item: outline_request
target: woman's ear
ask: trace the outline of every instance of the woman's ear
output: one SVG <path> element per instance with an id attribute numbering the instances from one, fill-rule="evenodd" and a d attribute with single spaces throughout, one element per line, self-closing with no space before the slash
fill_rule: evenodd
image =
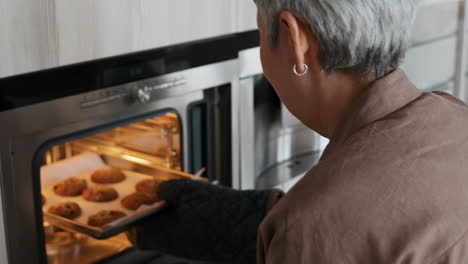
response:
<path id="1" fill-rule="evenodd" d="M 304 72 L 304 64 L 306 64 L 306 55 L 311 51 L 310 40 L 310 33 L 308 29 L 301 21 L 288 11 L 282 11 L 279 16 L 280 22 L 280 31 L 283 31 L 287 35 L 284 37 L 288 38 L 288 42 L 292 50 L 293 55 L 295 63 L 299 72 Z"/>

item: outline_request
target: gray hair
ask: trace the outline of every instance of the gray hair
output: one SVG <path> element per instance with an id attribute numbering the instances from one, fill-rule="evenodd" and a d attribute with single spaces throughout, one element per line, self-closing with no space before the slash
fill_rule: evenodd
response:
<path id="1" fill-rule="evenodd" d="M 410 44 L 410 34 L 415 15 L 418 0 L 256 0 L 259 12 L 263 15 L 271 43 L 274 47 L 277 42 L 280 12 L 286 10 L 290 12 L 309 27 L 319 45 L 319 61 L 323 70 L 329 73 L 334 71 L 341 70 L 364 75 L 373 73 L 379 78 L 399 67 Z"/>

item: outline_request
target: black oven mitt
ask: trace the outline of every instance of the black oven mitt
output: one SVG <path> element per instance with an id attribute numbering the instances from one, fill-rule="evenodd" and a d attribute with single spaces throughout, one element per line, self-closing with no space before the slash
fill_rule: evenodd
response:
<path id="1" fill-rule="evenodd" d="M 161 183 L 157 194 L 161 200 L 166 200 L 168 204 L 167 208 L 145 219 L 132 228 L 128 233 L 128 237 L 136 247 L 143 249 L 155 249 L 163 253 L 195 260 L 212 261 L 224 261 L 238 263 L 256 263 L 256 252 L 257 230 L 267 211 L 284 195 L 280 190 L 246 191 L 240 191 L 210 184 L 206 182 L 185 179 L 181 180 L 173 180 Z"/>

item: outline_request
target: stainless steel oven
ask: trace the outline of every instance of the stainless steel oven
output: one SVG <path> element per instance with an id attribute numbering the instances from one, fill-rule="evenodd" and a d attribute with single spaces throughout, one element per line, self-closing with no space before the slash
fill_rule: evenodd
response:
<path id="1" fill-rule="evenodd" d="M 254 33 L 235 35 L 74 65 L 0 80 L 0 123 L 4 125 L 1 131 L 0 157 L 1 161 L 0 192 L 0 263 L 129 263 L 169 263 L 155 252 L 142 252 L 132 248 L 125 236 L 117 233 L 124 230 L 124 225 L 101 237 L 84 235 L 83 229 L 95 230 L 86 223 L 75 223 L 66 219 L 49 219 L 50 209 L 57 201 L 58 192 L 49 185 L 73 176 L 82 175 L 101 166 L 112 167 L 126 172 L 127 180 L 135 175 L 164 179 L 187 177 L 205 167 L 204 178 L 215 183 L 239 188 L 239 132 L 237 128 L 240 122 L 239 74 L 238 51 L 259 42 Z M 92 206 L 80 204 L 83 217 L 87 210 L 97 210 Z M 134 181 L 116 188 L 133 189 Z M 81 202 L 82 196 L 72 198 Z"/>
<path id="2" fill-rule="evenodd" d="M 239 151 L 241 159 L 239 184 L 242 189 L 256 188 L 271 188 L 276 187 L 286 190 L 319 161 L 320 156 L 328 141 L 301 123 L 298 119 L 294 117 L 280 101 L 274 90 L 263 75 L 260 59 L 260 47 L 253 47 L 240 51 L 239 56 L 240 71 L 239 76 L 239 89 L 236 89 L 238 98 L 242 98 L 239 102 L 239 126 L 237 126 L 240 136 Z"/>

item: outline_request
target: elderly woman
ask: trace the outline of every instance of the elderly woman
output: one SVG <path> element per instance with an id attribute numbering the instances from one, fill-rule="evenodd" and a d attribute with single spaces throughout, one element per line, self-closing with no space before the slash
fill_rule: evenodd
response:
<path id="1" fill-rule="evenodd" d="M 262 62 L 265 75 L 289 110 L 307 126 L 331 140 L 318 164 L 284 196 L 278 191 L 237 191 L 196 181 L 172 181 L 162 184 L 158 195 L 170 203 L 168 210 L 147 220 L 132 231 L 131 237 L 137 246 L 195 259 L 244 263 L 306 263 L 323 264 L 404 263 L 419 264 L 468 263 L 468 121 L 468 109 L 465 104 L 444 93 L 425 93 L 417 89 L 398 68 L 410 43 L 410 30 L 415 11 L 415 0 L 257 0 Z"/>

